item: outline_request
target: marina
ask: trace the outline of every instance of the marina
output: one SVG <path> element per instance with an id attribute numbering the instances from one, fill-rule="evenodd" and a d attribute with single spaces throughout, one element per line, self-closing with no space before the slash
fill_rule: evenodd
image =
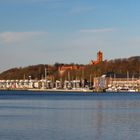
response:
<path id="1" fill-rule="evenodd" d="M 79 0 L 0 0 L 0 140 L 140 140 L 140 0 Z"/>
<path id="2" fill-rule="evenodd" d="M 0 89 L 3 90 L 23 90 L 42 91 L 49 91 L 74 92 L 74 91 L 79 92 L 139 92 L 140 90 L 140 81 L 139 77 L 137 78 L 120 78 L 114 77 L 116 78 L 109 77 L 105 75 L 100 76 L 102 77 L 96 77 L 89 81 L 85 80 L 74 80 L 70 81 L 66 80 L 65 81 L 59 80 L 54 81 L 42 79 L 40 80 L 34 80 L 30 79 L 20 80 L 0 80 Z"/>

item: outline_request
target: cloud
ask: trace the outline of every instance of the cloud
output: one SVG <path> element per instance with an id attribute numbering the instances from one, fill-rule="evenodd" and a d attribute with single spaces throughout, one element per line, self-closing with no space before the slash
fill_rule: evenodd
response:
<path id="1" fill-rule="evenodd" d="M 37 2 L 63 2 L 65 0 L 28 0 L 26 1 Z"/>
<path id="2" fill-rule="evenodd" d="M 21 0 L 6 0 L 4 1 L 0 1 L 1 2 L 6 2 L 10 3 L 8 2 L 14 3 L 18 3 L 23 2 L 21 3 L 28 2 L 60 2 L 65 0 L 23 0 L 25 1 Z"/>
<path id="3" fill-rule="evenodd" d="M 93 7 L 87 6 L 76 6 L 78 7 L 74 7 L 71 11 L 72 14 L 76 13 L 77 14 L 90 11 L 94 8 Z"/>
<path id="4" fill-rule="evenodd" d="M 99 28 L 101 29 L 97 28 L 99 29 L 81 29 L 80 32 L 85 33 L 100 33 L 113 32 L 117 30 L 113 28 Z"/>
<path id="5" fill-rule="evenodd" d="M 1 32 L 0 35 L 0 41 L 7 44 L 15 43 L 29 40 L 40 37 L 48 35 L 47 34 L 47 32 Z"/>

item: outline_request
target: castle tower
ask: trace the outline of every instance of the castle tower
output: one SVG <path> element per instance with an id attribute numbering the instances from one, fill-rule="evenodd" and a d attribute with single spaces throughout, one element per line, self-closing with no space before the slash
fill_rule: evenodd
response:
<path id="1" fill-rule="evenodd" d="M 102 62 L 103 60 L 103 54 L 100 50 L 97 54 L 97 62 Z"/>

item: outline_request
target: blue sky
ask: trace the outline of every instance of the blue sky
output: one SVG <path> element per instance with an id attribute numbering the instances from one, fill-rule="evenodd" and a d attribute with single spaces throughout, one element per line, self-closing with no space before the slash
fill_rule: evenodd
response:
<path id="1" fill-rule="evenodd" d="M 140 0 L 1 0 L 0 3 L 0 72 L 9 68 L 16 67 L 20 67 L 37 64 L 47 64 L 45 63 L 53 64 L 56 62 L 70 63 L 72 62 L 86 64 L 92 59 L 96 59 L 96 54 L 98 50 L 104 51 L 104 59 L 124 58 L 125 57 L 136 56 L 140 54 Z"/>

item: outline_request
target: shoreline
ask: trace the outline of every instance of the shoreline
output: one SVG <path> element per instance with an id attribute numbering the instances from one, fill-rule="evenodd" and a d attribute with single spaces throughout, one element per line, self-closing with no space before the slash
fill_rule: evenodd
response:
<path id="1" fill-rule="evenodd" d="M 132 94 L 136 93 L 136 94 L 140 93 L 140 91 L 135 92 L 125 91 L 119 91 L 115 92 L 111 91 L 113 92 L 108 91 L 110 92 L 106 91 L 102 91 L 104 90 L 97 91 L 86 89 L 13 89 L 7 88 L 9 89 L 6 88 L 4 89 L 0 89 L 0 91 L 25 91 L 40 92 L 53 92 L 62 93 L 66 92 L 71 93 L 73 92 L 78 93 L 91 93 L 95 94 L 93 93 L 102 94 L 106 93 L 110 94 L 115 93 L 113 94 L 122 93 L 128 93 L 128 94 L 132 93 Z"/>
<path id="2" fill-rule="evenodd" d="M 27 89 L 27 91 L 39 91 L 46 92 L 44 91 L 53 92 L 95 92 L 93 90 L 89 90 L 75 89 L 74 90 L 68 89 Z"/>
<path id="3" fill-rule="evenodd" d="M 6 88 L 4 89 L 0 89 L 0 91 L 33 91 L 37 92 L 35 91 L 46 92 L 95 92 L 92 90 L 78 89 L 73 89 L 75 90 L 71 89 L 16 89 Z"/>

